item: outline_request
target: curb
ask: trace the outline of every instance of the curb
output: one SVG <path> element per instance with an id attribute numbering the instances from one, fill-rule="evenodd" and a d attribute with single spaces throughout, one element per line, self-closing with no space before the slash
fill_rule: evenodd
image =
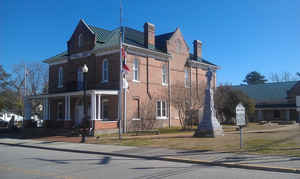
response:
<path id="1" fill-rule="evenodd" d="M 218 166 L 230 168 L 238 168 L 255 170 L 259 170 L 276 172 L 295 173 L 300 174 L 300 169 L 291 168 L 281 167 L 275 167 L 262 165 L 246 164 L 241 164 L 225 162 L 225 163 L 209 161 L 205 160 L 186 159 L 182 158 L 170 157 L 161 157 L 161 159 L 168 161 L 180 162 L 198 164 L 202 164 L 214 166 Z"/>
<path id="2" fill-rule="evenodd" d="M 200 164 L 214 166 L 218 166 L 230 168 L 239 168 L 244 169 L 259 170 L 276 172 L 293 173 L 300 174 L 300 169 L 291 168 L 279 167 L 266 166 L 262 165 L 246 164 L 241 164 L 225 162 L 224 163 L 220 162 L 216 162 L 205 160 L 188 159 L 172 157 L 163 157 L 149 156 L 145 156 L 130 154 L 126 154 L 110 152 L 99 152 L 83 150 L 67 149 L 48 147 L 30 145 L 7 143 L 0 142 L 0 145 L 14 146 L 28 148 L 42 149 L 46 150 L 59 151 L 66 152 L 81 153 L 90 154 L 107 155 L 121 157 L 133 158 L 137 158 L 149 160 L 157 160 L 174 162 L 189 163 L 196 164 Z"/>

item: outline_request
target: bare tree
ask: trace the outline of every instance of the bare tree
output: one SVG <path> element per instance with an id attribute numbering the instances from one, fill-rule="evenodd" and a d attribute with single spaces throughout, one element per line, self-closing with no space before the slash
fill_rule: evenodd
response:
<path id="1" fill-rule="evenodd" d="M 176 109 L 177 113 L 182 129 L 187 129 L 192 126 L 194 122 L 198 122 L 198 117 L 195 117 L 197 121 L 193 121 L 193 114 L 202 108 L 204 104 L 203 103 L 204 91 L 199 89 L 203 89 L 202 88 L 198 88 L 196 84 L 192 84 L 190 88 L 186 88 L 182 82 L 176 81 L 174 85 L 172 85 L 171 90 L 172 94 L 171 95 L 171 105 Z"/>
<path id="2" fill-rule="evenodd" d="M 270 81 L 275 82 L 282 82 L 295 81 L 300 79 L 300 76 L 297 75 L 297 72 L 294 76 L 292 73 L 288 72 L 283 72 L 279 73 L 275 72 L 276 73 L 271 73 L 270 78 L 269 76 Z"/>
<path id="3" fill-rule="evenodd" d="M 152 98 L 153 99 L 147 98 L 140 104 L 140 113 L 141 121 L 140 126 L 142 130 L 148 129 L 152 129 L 154 127 L 156 119 L 156 100 Z"/>
<path id="4" fill-rule="evenodd" d="M 47 86 L 48 82 L 48 69 L 46 65 L 39 63 L 34 62 L 29 64 L 25 64 L 23 61 L 22 63 L 15 65 L 13 69 L 12 86 L 13 90 L 15 90 L 18 95 L 17 98 L 16 105 L 17 111 L 22 114 L 24 103 L 24 97 L 26 91 L 26 95 L 35 95 L 40 94 L 46 91 L 44 86 Z M 33 109 L 37 109 L 35 108 L 41 103 L 36 101 L 33 105 Z M 25 86 L 25 74 L 26 76 L 26 89 Z"/>

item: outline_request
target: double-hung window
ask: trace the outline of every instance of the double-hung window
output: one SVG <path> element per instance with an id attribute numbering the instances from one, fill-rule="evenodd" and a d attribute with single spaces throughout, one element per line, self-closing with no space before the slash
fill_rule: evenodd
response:
<path id="1" fill-rule="evenodd" d="M 167 68 L 166 64 L 163 64 L 162 67 L 162 85 L 167 85 L 168 84 L 167 81 Z"/>
<path id="2" fill-rule="evenodd" d="M 61 67 L 59 67 L 58 74 L 58 88 L 62 88 L 63 86 L 63 68 Z"/>
<path id="3" fill-rule="evenodd" d="M 189 71 L 186 67 L 184 71 L 185 75 L 185 79 L 184 83 L 186 88 L 189 88 L 190 86 L 190 76 Z"/>
<path id="4" fill-rule="evenodd" d="M 157 119 L 167 119 L 167 105 L 166 101 L 157 101 L 156 108 L 156 113 Z"/>
<path id="5" fill-rule="evenodd" d="M 83 88 L 83 73 L 81 68 L 78 68 L 77 71 L 77 88 L 78 90 L 82 90 Z"/>
<path id="6" fill-rule="evenodd" d="M 107 59 L 106 58 L 103 62 L 102 67 L 102 82 L 108 82 L 109 76 L 109 64 Z"/>
<path id="7" fill-rule="evenodd" d="M 133 68 L 133 81 L 139 81 L 139 63 L 138 59 L 134 59 Z"/>

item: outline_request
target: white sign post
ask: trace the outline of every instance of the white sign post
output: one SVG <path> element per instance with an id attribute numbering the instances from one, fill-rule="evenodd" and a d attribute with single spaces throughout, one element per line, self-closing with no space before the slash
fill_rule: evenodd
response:
<path id="1" fill-rule="evenodd" d="M 245 116 L 245 108 L 240 102 L 236 107 L 236 125 L 238 125 L 240 130 L 240 148 L 241 150 L 243 145 L 242 136 L 242 126 L 245 126 L 246 125 Z"/>

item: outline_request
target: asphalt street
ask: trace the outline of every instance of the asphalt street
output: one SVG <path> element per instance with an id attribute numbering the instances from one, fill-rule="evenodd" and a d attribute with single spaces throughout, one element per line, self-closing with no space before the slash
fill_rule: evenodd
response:
<path id="1" fill-rule="evenodd" d="M 93 154 L 76 153 L 68 152 L 54 151 L 48 150 L 0 145 L 0 179 L 10 179 L 21 178 L 25 179 L 40 178 L 55 178 L 76 179 L 80 178 L 85 179 L 90 178 L 135 179 L 170 178 L 178 179 L 187 178 L 192 179 L 196 178 L 237 179 L 241 178 L 246 179 L 257 179 L 255 178 L 264 179 L 270 178 L 277 179 L 300 178 L 300 174 L 294 174 L 274 172 L 220 167 L 171 162 L 156 160 L 150 160 L 121 157 L 109 156 Z"/>

